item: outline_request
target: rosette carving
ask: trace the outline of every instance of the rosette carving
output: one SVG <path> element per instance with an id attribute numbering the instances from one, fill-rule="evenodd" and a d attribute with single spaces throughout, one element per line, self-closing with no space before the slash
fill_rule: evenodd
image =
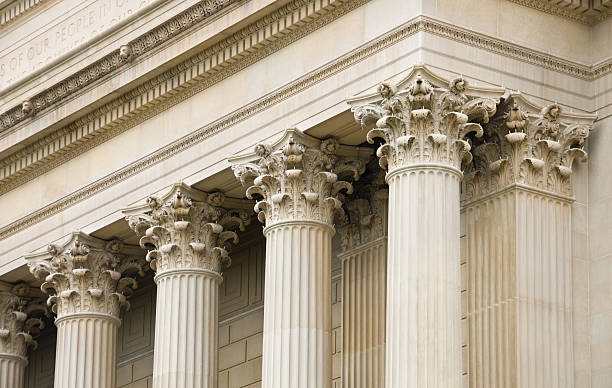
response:
<path id="1" fill-rule="evenodd" d="M 378 89 L 379 97 L 375 102 L 353 106 L 352 110 L 357 121 L 364 127 L 374 125 L 367 134 L 367 141 L 372 144 L 377 137 L 383 140 L 377 151 L 381 167 L 390 170 L 408 165 L 427 163 L 440 163 L 450 165 L 459 169 L 471 162 L 470 143 L 466 140 L 467 134 L 474 133 L 476 137 L 482 136 L 483 130 L 480 124 L 487 123 L 496 111 L 496 100 L 486 97 L 477 97 L 466 94 L 467 82 L 461 77 L 451 80 L 447 88 L 435 87 L 418 72 L 405 89 L 399 90 L 391 83 L 382 83 Z"/>
<path id="2" fill-rule="evenodd" d="M 255 147 L 254 154 L 232 160 L 234 175 L 247 187 L 246 194 L 248 198 L 258 198 L 255 208 L 259 220 L 269 225 L 277 222 L 289 220 L 310 220 L 323 222 L 332 225 L 336 215 L 342 212 L 342 203 L 344 195 L 353 193 L 353 186 L 346 180 L 357 180 L 365 170 L 365 161 L 369 156 L 369 152 L 352 147 L 340 146 L 335 138 L 329 138 L 321 141 L 290 128 L 285 133 L 282 139 L 274 145 L 259 144 Z"/>
<path id="3" fill-rule="evenodd" d="M 27 262 L 30 270 L 38 279 L 45 279 L 40 290 L 49 295 L 47 303 L 58 317 L 79 313 L 102 313 L 119 318 L 121 308 L 129 308 L 128 298 L 137 286 L 136 276 L 142 276 L 147 267 L 140 250 L 125 246 L 118 240 L 106 241 L 91 237 L 83 233 L 73 233 L 69 242 L 64 245 L 49 245 L 46 253 L 30 255 Z"/>
<path id="4" fill-rule="evenodd" d="M 370 164 L 369 170 L 365 175 L 363 179 L 355 184 L 355 195 L 342 206 L 345 209 L 343 221 L 337 229 L 340 236 L 341 248 L 344 252 L 368 243 L 387 235 L 388 191 L 388 187 L 385 181 L 385 173 L 378 166 Z"/>
<path id="5" fill-rule="evenodd" d="M 191 188 L 183 184 L 176 184 L 170 193 L 161 198 L 157 197 L 148 197 L 146 206 L 123 210 L 130 226 L 140 237 L 140 245 L 149 251 L 146 258 L 150 265 L 158 274 L 171 270 L 185 268 L 194 268 L 206 270 L 221 274 L 223 268 L 230 265 L 229 248 L 238 242 L 237 230 L 243 231 L 250 222 L 252 212 L 246 210 L 246 206 L 252 206 L 250 202 L 226 199 L 222 193 L 208 194 Z"/>
<path id="6" fill-rule="evenodd" d="M 499 104 L 498 112 L 485 127 L 485 137 L 476 141 L 474 151 L 475 159 L 470 172 L 466 174 L 465 199 L 471 199 L 498 190 L 511 184 L 518 183 L 564 195 L 572 195 L 571 177 L 574 160 L 585 160 L 587 155 L 583 148 L 595 118 L 568 114 L 562 120 L 562 108 L 557 104 L 551 104 L 541 109 L 539 113 L 527 112 L 534 107 L 528 105 L 519 94 L 513 94 Z"/>
<path id="7" fill-rule="evenodd" d="M 40 334 L 40 330 L 45 326 L 42 318 L 49 313 L 43 303 L 42 305 L 40 300 L 34 296 L 29 286 L 24 283 L 15 284 L 10 290 L 0 291 L 0 354 L 10 354 L 21 357 L 26 358 L 28 347 L 37 347 L 35 339 Z"/>

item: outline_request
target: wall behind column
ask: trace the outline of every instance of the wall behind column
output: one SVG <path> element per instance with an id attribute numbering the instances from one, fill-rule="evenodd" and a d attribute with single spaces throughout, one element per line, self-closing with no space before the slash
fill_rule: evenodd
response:
<path id="1" fill-rule="evenodd" d="M 589 286 L 589 297 L 590 327 L 591 383 L 591 388 L 609 388 L 612 380 L 612 244 L 610 240 L 612 236 L 612 155 L 610 151 L 612 147 L 612 116 L 596 123 L 589 140 L 589 193 L 588 216 Z"/>

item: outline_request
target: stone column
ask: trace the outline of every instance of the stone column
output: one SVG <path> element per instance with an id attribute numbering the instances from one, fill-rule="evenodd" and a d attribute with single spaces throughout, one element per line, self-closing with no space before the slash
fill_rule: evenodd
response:
<path id="1" fill-rule="evenodd" d="M 472 120 L 485 121 L 495 112 L 495 100 L 484 98 L 472 98 L 466 94 L 466 83 L 461 77 L 451 81 L 448 89 L 434 86 L 417 71 L 406 83 L 408 88 L 398 91 L 393 84 L 383 83 L 379 88 L 379 103 L 354 106 L 355 118 L 364 125 L 376 121 L 375 128 L 368 132 L 367 139 L 381 138 L 383 142 L 377 152 L 382 167 L 388 169 L 386 179 L 389 185 L 389 236 L 387 270 L 387 316 L 386 383 L 389 388 L 417 387 L 422 388 L 459 388 L 461 384 L 459 206 L 462 162 L 471 160 L 470 144 L 462 138 L 471 133 L 481 137 L 483 128 Z M 440 82 L 433 77 L 431 82 Z"/>
<path id="2" fill-rule="evenodd" d="M 282 139 L 273 145 L 261 144 L 255 147 L 255 154 L 231 160 L 235 174 L 247 188 L 247 196 L 260 198 L 255 207 L 259 220 L 265 222 L 266 250 L 262 384 L 263 388 L 289 387 L 296 388 L 329 388 L 331 384 L 331 240 L 334 233 L 334 214 L 341 211 L 340 190 L 352 191 L 351 184 L 338 179 L 350 174 L 351 178 L 358 178 L 365 168 L 364 163 L 356 158 L 358 150 L 340 146 L 333 138 L 321 141 L 294 130 L 287 130 Z M 349 161 L 342 158 L 351 155 L 356 159 Z"/>
<path id="3" fill-rule="evenodd" d="M 57 315 L 55 322 L 57 329 L 56 359 L 54 383 L 54 388 L 112 388 L 116 386 L 116 341 L 121 309 L 130 305 L 126 298 L 130 296 L 137 284 L 133 276 L 143 274 L 144 259 L 139 257 L 141 252 L 126 248 L 117 239 L 109 242 L 80 233 L 73 233 L 69 242 L 64 245 L 50 245 L 47 253 L 30 255 L 27 259 L 30 270 L 36 277 L 45 280 L 41 287 L 44 293 L 50 294 L 47 303 Z"/>
<path id="4" fill-rule="evenodd" d="M 124 210 L 131 228 L 141 237 L 140 242 L 142 247 L 148 249 L 147 259 L 156 273 L 157 295 L 153 381 L 153 388 L 216 388 L 218 377 L 218 325 L 219 285 L 222 280 L 222 268 L 229 265 L 230 261 L 228 254 L 229 244 L 238 242 L 238 235 L 232 229 L 244 230 L 251 217 L 246 210 L 227 210 L 221 206 L 232 203 L 220 193 L 209 194 L 195 190 L 184 184 L 176 184 L 169 193 L 160 198 L 150 197 L 145 205 Z"/>
<path id="5" fill-rule="evenodd" d="M 555 104 L 545 107 L 539 112 L 526 113 L 534 107 L 518 95 L 512 95 L 499 109 L 498 115 L 486 126 L 484 139 L 475 146 L 474 168 L 467 176 L 465 190 L 466 245 L 469 341 L 469 387 L 570 388 L 574 386 L 573 336 L 572 325 L 572 243 L 571 213 L 573 200 L 571 178 L 573 160 L 587 158 L 582 146 L 588 134 L 594 117 L 561 114 L 561 108 Z"/>
<path id="6" fill-rule="evenodd" d="M 346 388 L 384 388 L 385 361 L 386 288 L 388 190 L 384 181 L 384 173 L 378 168 L 379 174 L 368 174 L 355 188 L 356 199 L 350 200 L 345 206 L 348 224 L 339 227 L 342 253 L 338 256 L 342 263 L 343 314 L 342 319 L 342 385 Z M 367 178 L 374 178 L 369 183 Z"/>
<path id="7" fill-rule="evenodd" d="M 36 342 L 33 338 L 44 326 L 43 321 L 39 318 L 47 312 L 45 307 L 33 301 L 30 288 L 27 284 L 21 283 L 11 287 L 4 287 L 0 284 L 0 388 L 24 388 L 24 370 L 28 363 L 27 358 L 28 346 L 36 347 Z"/>

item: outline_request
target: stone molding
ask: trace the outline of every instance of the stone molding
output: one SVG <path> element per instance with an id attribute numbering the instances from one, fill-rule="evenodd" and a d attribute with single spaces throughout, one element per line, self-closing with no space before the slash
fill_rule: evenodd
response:
<path id="1" fill-rule="evenodd" d="M 0 25 L 5 25 L 5 24 L 13 22 L 15 19 L 20 18 L 27 14 L 41 3 L 47 0 L 15 0 L 8 4 L 0 10 Z"/>
<path id="2" fill-rule="evenodd" d="M 318 9 L 316 0 L 308 0 L 308 6 L 303 5 L 305 0 L 295 0 L 186 61 L 124 94 L 117 99 L 95 110 L 23 149 L 12 154 L 0 161 L 0 195 L 9 191 L 60 165 L 82 153 L 200 92 L 262 59 L 370 0 L 333 0 L 325 7 Z M 285 91 L 274 94 L 272 101 L 277 102 L 287 97 Z M 301 19 L 294 20 L 293 16 L 297 10 L 305 10 L 299 13 Z M 285 28 L 278 30 L 278 23 L 283 24 Z M 309 86 L 302 84 L 300 90 Z"/>
<path id="3" fill-rule="evenodd" d="M 41 318 L 48 314 L 46 307 L 42 304 L 40 299 L 36 297 L 28 285 L 24 283 L 20 283 L 14 285 L 10 290 L 0 291 L 0 357 L 7 355 L 11 355 L 25 361 L 27 360 L 27 351 L 29 347 L 36 348 L 37 344 L 34 338 L 38 336 L 45 325 Z"/>
<path id="4" fill-rule="evenodd" d="M 441 80 L 421 67 L 417 66 L 410 74 L 397 85 L 385 81 L 376 89 L 379 95 L 374 102 L 366 102 L 372 96 L 356 97 L 349 101 L 356 120 L 365 128 L 372 128 L 367 133 L 367 141 L 373 145 L 375 137 L 383 140 L 377 151 L 381 167 L 391 173 L 398 169 L 424 165 L 449 166 L 459 170 L 470 163 L 472 159 L 470 143 L 466 139 L 471 133 L 477 138 L 483 135 L 481 124 L 488 123 L 490 118 L 495 114 L 499 99 L 491 96 L 502 91 L 495 89 L 487 90 L 484 96 L 468 89 L 467 81 L 460 77 L 451 80 L 446 88 L 434 85 Z"/>
<path id="5" fill-rule="evenodd" d="M 26 257 L 30 271 L 39 279 L 45 279 L 40 289 L 49 296 L 46 302 L 59 319 L 75 315 L 87 315 L 106 316 L 118 322 L 121 308 L 129 308 L 128 298 L 137 286 L 135 276 L 143 276 L 147 268 L 140 250 L 134 247 L 126 246 L 118 240 L 107 241 L 95 238 L 80 232 L 73 232 L 68 242 L 62 245 L 50 244 L 46 252 L 31 254 Z"/>
<path id="6" fill-rule="evenodd" d="M 152 154 L 105 177 L 0 229 L 0 241 L 41 221 L 67 208 L 197 144 L 235 124 L 284 100 L 316 84 L 421 31 L 427 31 L 432 33 L 455 32 L 458 37 L 449 38 L 457 40 L 465 39 L 465 43 L 487 49 L 502 48 L 516 46 L 493 39 L 487 40 L 475 33 L 424 17 L 419 17 L 371 41 L 357 49 L 302 77 L 273 93 L 249 104 L 156 151 Z M 121 100 L 120 106 L 136 106 L 135 113 L 124 114 L 117 111 L 102 111 L 81 127 L 67 127 L 52 135 L 57 137 L 43 139 L 39 145 L 28 150 L 31 155 L 41 152 L 55 142 L 59 144 L 62 137 L 70 139 L 72 134 L 85 133 L 79 142 L 75 141 L 42 161 L 37 161 L 13 179 L 1 179 L 0 195 L 9 191 L 39 176 L 179 103 L 214 84 L 243 69 L 369 1 L 365 0 L 350 0 L 316 18 L 307 19 L 298 28 L 291 30 L 285 35 L 260 49 L 255 50 L 255 55 L 248 55 L 230 64 L 199 83 L 182 85 L 168 97 L 148 106 L 135 105 L 136 99 L 131 103 L 127 100 Z M 511 52 L 520 60 L 542 59 L 541 63 L 530 62 L 543 67 L 545 63 L 564 65 L 560 59 L 544 54 L 539 58 L 528 51 L 517 51 L 512 48 Z M 14 154 L 10 163 L 0 162 L 0 171 L 9 169 L 20 161 L 29 159 L 27 154 Z M 118 118 L 99 130 L 88 132 L 87 128 L 93 128 L 94 122 L 114 116 Z M 612 59 L 609 64 L 601 64 L 601 74 L 607 74 L 612 68 Z M 143 86 L 143 96 L 149 93 L 147 88 Z M 181 74 L 175 74 L 177 79 L 182 79 Z"/>
<path id="7" fill-rule="evenodd" d="M 0 133 L 5 130 L 34 115 L 38 112 L 58 103 L 72 94 L 111 73 L 128 62 L 128 60 L 140 55 L 169 40 L 186 30 L 199 24 L 213 14 L 231 4 L 235 0 L 203 0 L 157 27 L 91 64 L 69 77 L 45 90 L 29 98 L 20 105 L 12 108 L 0 115 Z M 25 102 L 31 103 L 30 109 L 25 109 Z"/>
<path id="8" fill-rule="evenodd" d="M 270 31 L 262 23 L 253 24 L 242 31 L 134 89 L 115 100 L 103 106 L 1 160 L 0 165 L 0 180 L 4 183 L 0 189 L 0 195 L 17 187 L 128 129 L 142 122 L 190 96 L 201 91 L 273 52 L 274 46 L 280 48 L 306 34 L 290 39 L 282 38 L 272 44 L 249 48 L 252 52 L 239 52 L 239 42 L 244 41 L 245 36 L 264 37 L 262 43 L 270 40 L 270 36 L 252 31 Z M 421 31 L 425 31 L 535 64 L 553 70 L 567 73 L 576 77 L 589 79 L 602 76 L 612 71 L 612 60 L 604 61 L 592 66 L 581 65 L 505 42 L 424 17 L 419 17 L 402 27 L 404 33 L 412 34 Z M 328 19 L 333 12 L 340 15 L 370 0 L 356 0 L 346 2 L 324 15 L 306 15 L 316 20 Z M 227 47 L 236 47 L 234 56 L 226 59 Z M 192 71 L 203 73 L 193 78 L 203 82 L 193 86 Z M 24 102 L 27 111 L 34 111 L 30 100 Z M 209 70 L 220 67 L 224 69 L 216 73 Z M 176 85 L 166 82 L 171 79 L 175 80 Z M 313 20 L 304 20 L 310 27 Z M 234 58 L 239 58 L 236 64 L 231 62 Z M 278 41 L 288 41 L 283 45 Z"/>
<path id="9" fill-rule="evenodd" d="M 568 197 L 572 197 L 572 166 L 575 160 L 585 160 L 587 155 L 583 148 L 596 117 L 595 115 L 580 115 L 564 114 L 561 107 L 557 103 L 539 108 L 525 100 L 521 94 L 511 93 L 499 104 L 497 113 L 485 126 L 483 139 L 474 139 L 474 159 L 470 171 L 466 173 L 464 196 L 465 202 L 481 197 L 516 183 Z"/>
<path id="10" fill-rule="evenodd" d="M 589 4 L 585 5 L 585 2 L 577 0 L 562 1 L 552 2 L 548 0 L 507 0 L 514 3 L 531 8 L 577 22 L 588 25 L 593 25 L 608 18 L 612 12 L 612 2 L 609 0 L 595 0 Z"/>
<path id="11" fill-rule="evenodd" d="M 365 170 L 365 159 L 370 157 L 367 150 L 346 146 L 341 146 L 335 138 L 329 138 L 322 141 L 307 135 L 295 129 L 287 129 L 281 139 L 272 144 L 262 143 L 255 146 L 253 154 L 229 159 L 235 175 L 246 188 L 247 198 L 260 197 L 254 208 L 260 222 L 265 223 L 267 228 L 278 223 L 296 220 L 321 222 L 328 225 L 333 225 L 335 216 L 342 212 L 343 193 L 351 194 L 354 188 L 347 180 L 358 180 Z"/>
<path id="12" fill-rule="evenodd" d="M 220 192 L 207 193 L 196 190 L 183 183 L 176 183 L 169 192 L 161 197 L 149 197 L 145 204 L 129 208 L 123 210 L 130 227 L 140 238 L 141 247 L 148 250 L 146 259 L 159 278 L 161 274 L 185 271 L 204 271 L 213 272 L 221 279 L 222 268 L 229 267 L 231 262 L 228 252 L 231 246 L 238 243 L 238 236 L 235 230 L 244 231 L 251 220 L 251 212 L 246 210 L 252 202 L 228 199 Z"/>

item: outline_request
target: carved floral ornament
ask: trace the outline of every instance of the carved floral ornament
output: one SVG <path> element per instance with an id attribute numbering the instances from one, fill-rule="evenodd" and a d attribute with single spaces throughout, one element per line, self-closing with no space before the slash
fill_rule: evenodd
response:
<path id="1" fill-rule="evenodd" d="M 28 347 L 36 347 L 37 345 L 35 338 L 40 334 L 40 330 L 44 328 L 44 323 L 41 318 L 48 314 L 47 309 L 33 293 L 29 286 L 24 283 L 20 283 L 13 286 L 11 290 L 0 291 L 0 354 L 10 354 L 21 357 L 26 357 Z"/>
<path id="2" fill-rule="evenodd" d="M 451 80 L 447 88 L 436 87 L 418 71 L 404 83 L 407 87 L 398 89 L 393 83 L 384 82 L 378 88 L 379 98 L 374 102 L 362 104 L 356 99 L 350 102 L 356 119 L 364 127 L 375 125 L 367 134 L 367 141 L 372 144 L 377 137 L 383 141 L 377 151 L 381 167 L 390 171 L 402 167 L 432 163 L 449 165 L 458 169 L 471 162 L 470 145 L 466 138 L 472 132 L 478 138 L 484 133 L 481 124 L 486 123 L 496 111 L 497 100 L 489 97 L 475 97 L 466 93 L 467 82 L 461 77 Z"/>
<path id="3" fill-rule="evenodd" d="M 363 179 L 355 184 L 355 194 L 343 204 L 344 214 L 337 228 L 340 237 L 341 251 L 345 252 L 369 243 L 377 239 L 387 235 L 388 201 L 388 187 L 385 181 L 385 173 L 374 163 L 369 163 L 367 171 L 364 175 Z"/>
<path id="4" fill-rule="evenodd" d="M 596 116 L 590 115 L 564 114 L 561 106 L 555 103 L 542 108 L 529 104 L 519 93 L 511 93 L 502 100 L 498 107 L 498 112 L 485 128 L 485 136 L 474 143 L 475 161 L 466 175 L 465 198 L 470 199 L 501 189 L 513 183 L 517 183 L 567 196 L 572 195 L 571 177 L 574 160 L 586 160 L 587 154 L 584 149 L 585 142 L 588 137 Z"/>
<path id="5" fill-rule="evenodd" d="M 40 290 L 49 295 L 47 303 L 59 318 L 68 314 L 87 313 L 105 314 L 118 318 L 122 307 L 129 308 L 128 298 L 137 286 L 135 276 L 143 276 L 147 266 L 139 249 L 125 246 L 118 240 L 106 241 L 91 237 L 83 233 L 73 233 L 68 243 L 63 245 L 49 245 L 46 253 L 33 254 L 27 257 L 29 269 L 38 279 L 45 279 Z"/>
<path id="6" fill-rule="evenodd" d="M 370 157 L 371 150 L 355 147 L 341 146 L 335 138 L 329 138 L 321 141 L 294 129 L 287 129 L 280 140 L 272 145 L 265 143 L 256 145 L 253 154 L 230 159 L 235 175 L 247 189 L 246 194 L 249 199 L 258 197 L 255 209 L 259 220 L 269 226 L 277 222 L 297 220 L 307 220 L 321 222 L 332 225 L 336 215 L 342 212 L 342 202 L 345 194 L 353 193 L 353 187 L 346 179 L 357 181 L 365 169 L 366 162 Z"/>
<path id="7" fill-rule="evenodd" d="M 378 96 L 357 97 L 349 100 L 356 119 L 364 127 L 368 127 L 367 140 L 372 143 L 377 136 L 383 140 L 377 152 L 382 167 L 391 170 L 399 167 L 431 162 L 449 164 L 465 172 L 465 199 L 471 199 L 517 183 L 565 195 L 571 195 L 571 174 L 573 161 L 587 158 L 583 146 L 595 120 L 595 115 L 572 113 L 565 113 L 557 103 L 542 107 L 529 102 L 519 93 L 511 93 L 504 90 L 470 87 L 461 76 L 448 82 L 434 75 L 421 66 L 415 66 L 413 72 L 399 85 L 407 85 L 405 89 L 386 82 L 378 87 Z M 447 82 L 447 88 L 436 86 Z"/>
<path id="8" fill-rule="evenodd" d="M 230 265 L 229 248 L 238 242 L 237 230 L 244 231 L 246 226 L 250 223 L 252 212 L 246 209 L 252 206 L 251 202 L 227 198 L 220 192 L 210 194 L 193 189 L 183 183 L 174 185 L 171 191 L 163 197 L 148 197 L 146 205 L 123 209 L 130 227 L 140 236 L 140 246 L 148 250 L 146 259 L 158 275 L 170 270 L 181 269 L 199 269 L 213 272 L 220 275 L 223 268 Z"/>

